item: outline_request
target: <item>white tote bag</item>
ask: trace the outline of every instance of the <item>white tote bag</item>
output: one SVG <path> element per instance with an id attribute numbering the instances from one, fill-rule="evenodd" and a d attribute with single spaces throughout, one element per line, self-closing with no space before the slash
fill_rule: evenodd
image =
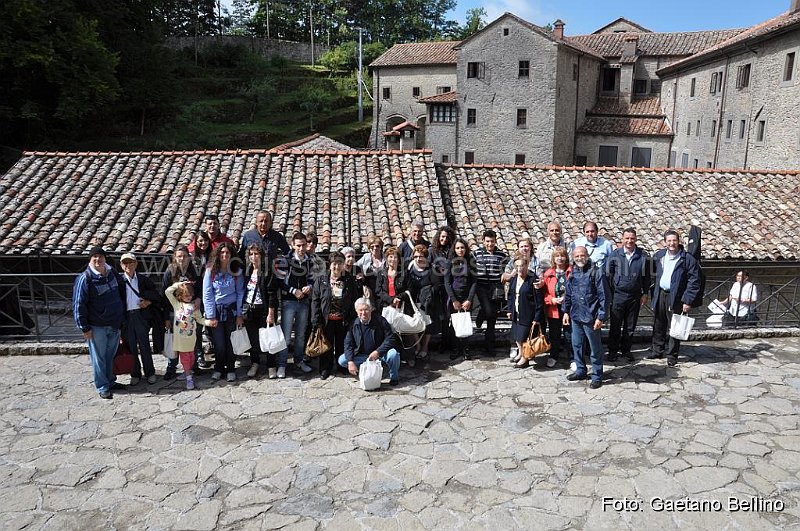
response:
<path id="1" fill-rule="evenodd" d="M 259 329 L 259 341 L 262 352 L 266 352 L 270 354 L 276 354 L 286 349 L 287 345 L 281 327 L 274 325 Z"/>
<path id="2" fill-rule="evenodd" d="M 242 327 L 232 332 L 230 337 L 234 355 L 241 355 L 247 352 L 251 347 L 248 335 L 246 329 Z"/>
<path id="3" fill-rule="evenodd" d="M 418 308 L 412 297 L 408 297 L 414 311 L 412 316 L 406 315 L 402 310 L 398 310 L 390 306 L 384 308 L 382 315 L 389 323 L 394 331 L 399 334 L 416 334 L 424 332 L 427 324 L 430 324 L 430 318 Z M 428 321 L 426 324 L 426 317 Z"/>
<path id="4" fill-rule="evenodd" d="M 470 337 L 473 333 L 473 325 L 470 313 L 466 311 L 460 311 L 460 312 L 451 314 L 451 319 L 456 338 L 463 338 Z"/>
<path id="5" fill-rule="evenodd" d="M 696 320 L 684 314 L 673 314 L 670 329 L 669 335 L 674 338 L 680 340 L 687 340 Z"/>
<path id="6" fill-rule="evenodd" d="M 173 345 L 173 331 L 166 331 L 164 338 L 164 346 L 163 353 L 166 358 L 171 360 L 177 358 L 177 354 L 174 350 Z"/>
<path id="7" fill-rule="evenodd" d="M 359 380 L 361 389 L 369 391 L 380 388 L 383 369 L 380 360 L 371 361 L 368 359 L 359 366 Z"/>

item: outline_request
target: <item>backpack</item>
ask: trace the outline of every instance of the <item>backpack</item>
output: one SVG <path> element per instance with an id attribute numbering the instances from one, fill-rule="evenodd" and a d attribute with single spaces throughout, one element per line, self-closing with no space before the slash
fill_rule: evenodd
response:
<path id="1" fill-rule="evenodd" d="M 695 225 L 691 225 L 689 232 L 688 238 L 687 253 L 693 256 L 697 261 L 699 268 L 699 277 L 700 287 L 698 293 L 694 299 L 690 302 L 690 306 L 694 308 L 699 307 L 703 305 L 704 296 L 706 284 L 706 276 L 702 268 L 701 255 L 701 242 L 702 232 L 701 228 Z"/>

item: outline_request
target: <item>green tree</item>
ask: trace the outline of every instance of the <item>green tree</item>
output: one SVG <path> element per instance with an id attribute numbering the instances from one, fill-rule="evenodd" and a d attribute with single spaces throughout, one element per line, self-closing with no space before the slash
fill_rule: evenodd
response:
<path id="1" fill-rule="evenodd" d="M 485 27 L 487 14 L 483 7 L 469 9 L 467 12 L 467 19 L 464 26 L 457 26 L 455 30 L 450 34 L 450 38 L 457 40 L 463 40 Z"/>
<path id="2" fill-rule="evenodd" d="M 298 92 L 296 101 L 299 107 L 309 113 L 310 127 L 310 131 L 314 131 L 314 121 L 315 115 L 330 110 L 332 104 L 335 98 L 334 94 L 324 87 L 319 85 L 310 85 Z"/>

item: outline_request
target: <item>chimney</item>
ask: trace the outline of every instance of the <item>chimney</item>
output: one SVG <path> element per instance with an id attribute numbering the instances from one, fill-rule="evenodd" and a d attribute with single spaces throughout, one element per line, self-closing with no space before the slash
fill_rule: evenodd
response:
<path id="1" fill-rule="evenodd" d="M 553 23 L 555 37 L 560 40 L 563 40 L 564 36 L 564 30 L 565 24 L 562 20 L 558 19 Z M 800 0 L 794 0 L 795 3 L 800 2 Z"/>
<path id="2" fill-rule="evenodd" d="M 624 38 L 623 52 L 623 56 L 631 57 L 635 56 L 638 50 L 638 44 L 639 36 L 636 34 L 626 34 Z M 794 0 L 799 2 L 800 0 Z"/>

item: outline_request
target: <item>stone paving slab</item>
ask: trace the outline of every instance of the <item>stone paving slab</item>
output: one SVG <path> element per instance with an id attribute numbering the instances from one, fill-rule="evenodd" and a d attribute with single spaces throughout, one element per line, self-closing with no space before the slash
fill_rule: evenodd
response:
<path id="1" fill-rule="evenodd" d="M 566 383 L 564 369 L 513 369 L 502 351 L 497 357 L 453 362 L 436 355 L 425 369 L 401 368 L 401 385 L 366 394 L 348 377 L 242 380 L 213 384 L 206 375 L 198 378 L 199 390 L 185 391 L 182 382 L 143 383 L 115 394 L 113 401 L 99 400 L 90 383 L 90 367 L 87 355 L 0 357 L 0 377 L 4 383 L 0 414 L 0 529 L 405 529 L 672 529 L 766 529 L 800 527 L 800 338 L 760 338 L 702 344 L 684 343 L 679 367 L 670 369 L 660 360 L 606 366 L 605 386 L 593 392 L 584 382 Z"/>

